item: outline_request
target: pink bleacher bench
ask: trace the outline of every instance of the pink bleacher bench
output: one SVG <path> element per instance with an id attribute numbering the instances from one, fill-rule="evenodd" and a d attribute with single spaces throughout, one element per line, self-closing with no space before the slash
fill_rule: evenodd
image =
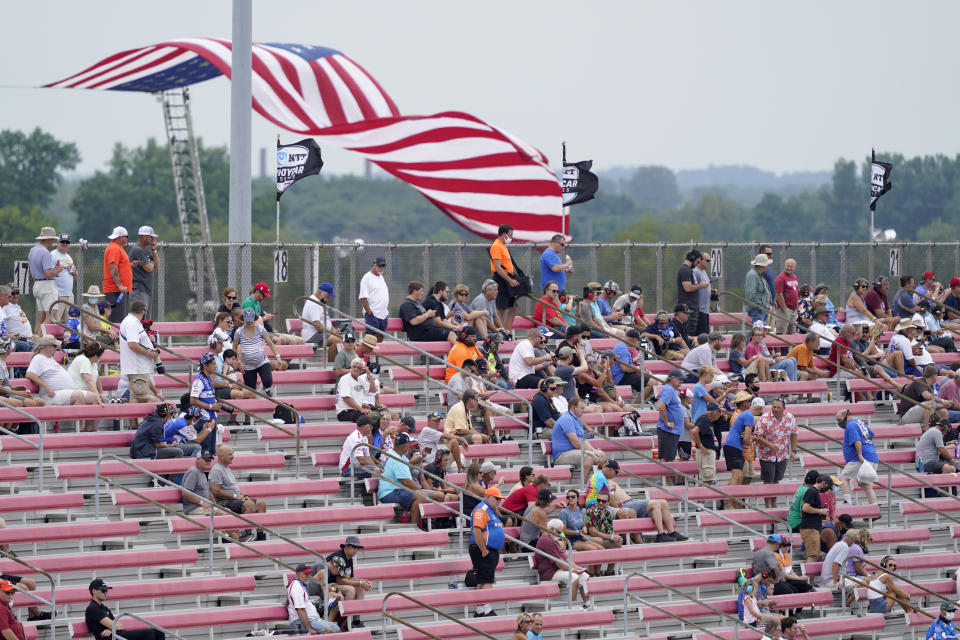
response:
<path id="1" fill-rule="evenodd" d="M 433 561 L 423 561 L 396 563 L 377 565 L 361 565 L 355 568 L 353 576 L 373 581 L 396 580 L 410 580 L 422 578 L 454 575 L 461 576 L 473 568 L 471 559 L 444 559 Z M 504 562 L 501 556 L 495 571 L 502 571 L 504 567 Z M 447 544 L 446 540 L 441 546 Z"/>
<path id="2" fill-rule="evenodd" d="M 28 367 L 33 356 L 33 353 L 29 352 L 11 352 L 5 361 L 8 368 L 21 367 Z M 57 351 L 54 356 L 54 358 L 57 362 L 62 364 L 64 362 L 66 354 L 62 351 Z"/>
<path id="3" fill-rule="evenodd" d="M 239 487 L 242 492 L 255 498 L 269 498 L 316 495 L 336 495 L 339 490 L 339 483 L 335 480 L 295 480 L 284 482 L 273 482 L 239 483 Z M 174 504 L 181 502 L 181 495 L 179 489 L 173 488 L 158 488 L 156 489 L 139 489 L 138 493 L 162 504 Z M 117 491 L 112 494 L 112 502 L 114 506 L 121 507 L 150 505 L 150 503 L 139 497 L 125 491 Z M 4 498 L 0 498 L 1 505 Z"/>
<path id="4" fill-rule="evenodd" d="M 264 454 L 251 454 L 235 456 L 229 468 L 235 471 L 257 469 L 279 469 L 285 466 L 284 453 L 266 453 Z M 154 459 L 144 459 L 131 460 L 133 463 L 157 474 L 166 474 L 183 473 L 196 463 L 193 458 Z M 95 478 L 97 470 L 96 462 L 81 462 L 79 463 L 65 463 L 55 465 L 56 478 L 61 479 Z M 140 475 L 141 471 L 119 461 L 111 461 L 100 463 L 100 473 L 104 476 L 119 476 Z"/>
<path id="5" fill-rule="evenodd" d="M 889 529 L 877 528 L 871 530 L 871 544 L 888 544 L 908 542 L 925 542 L 930 540 L 931 534 L 929 528 L 911 528 Z M 764 546 L 766 543 L 765 539 L 759 538 L 755 538 L 751 540 L 751 547 L 752 551 L 756 551 Z M 799 548 L 802 541 L 798 533 L 792 536 L 792 543 Z"/>
<path id="6" fill-rule="evenodd" d="M 674 620 L 667 612 L 686 618 L 694 618 L 718 615 L 712 609 L 695 602 L 684 602 L 676 604 L 665 604 L 659 605 L 664 611 L 653 607 L 645 606 L 640 608 L 642 621 L 647 622 L 665 620 Z M 779 595 L 775 597 L 776 609 L 782 611 L 796 607 L 823 606 L 832 605 L 834 597 L 831 591 L 813 591 L 808 593 Z M 737 615 L 737 603 L 736 598 L 726 598 L 706 601 L 712 608 L 733 615 Z"/>
<path id="7" fill-rule="evenodd" d="M 95 432 L 65 433 L 61 434 L 53 433 L 44 434 L 43 445 L 45 451 L 101 449 L 129 447 L 135 435 L 134 431 L 109 431 L 105 432 Z M 12 436 L 0 436 L 0 452 L 35 452 L 36 448 Z M 39 436 L 34 435 L 22 436 L 32 442 L 39 443 Z"/>
<path id="8" fill-rule="evenodd" d="M 845 466 L 844 457 L 842 453 L 822 453 L 817 456 L 806 454 L 799 456 L 803 468 L 822 466 L 829 463 L 841 467 Z M 879 450 L 877 453 L 880 461 L 890 464 L 906 464 L 913 463 L 915 459 L 915 451 L 911 450 L 904 449 L 900 450 Z M 886 470 L 880 469 L 878 472 L 882 477 Z"/>
<path id="9" fill-rule="evenodd" d="M 927 582 L 919 582 L 917 587 L 906 583 L 899 585 L 907 594 L 913 597 L 924 597 L 930 595 L 923 589 L 927 589 L 936 593 L 949 594 L 955 593 L 956 585 L 955 580 L 939 580 Z M 862 600 L 871 599 L 878 596 L 876 593 L 864 587 L 857 588 L 858 597 Z"/>
<path id="10" fill-rule="evenodd" d="M 166 351 L 161 351 L 160 356 L 162 363 L 184 363 L 184 358 L 197 362 L 202 354 L 209 351 L 208 346 L 194 346 L 192 347 L 176 347 Z M 300 345 L 276 345 L 281 358 L 285 360 L 302 359 L 311 359 L 314 354 L 313 345 L 307 344 Z M 101 363 L 114 365 L 120 363 L 119 352 L 106 350 L 101 359 Z M 264 344 L 264 352 L 268 359 L 275 359 L 273 351 Z"/>
<path id="11" fill-rule="evenodd" d="M 26 466 L 20 465 L 4 465 L 0 467 L 0 481 L 7 482 L 20 482 L 26 480 L 28 476 L 28 474 Z"/>
<path id="12" fill-rule="evenodd" d="M 918 612 L 914 613 L 905 614 L 906 625 L 909 627 L 922 626 L 929 626 L 933 620 L 939 617 L 940 612 L 938 608 L 933 608 L 929 609 L 924 609 L 927 615 Z"/>
<path id="13" fill-rule="evenodd" d="M 205 337 L 212 333 L 213 329 L 213 321 L 155 321 L 152 325 L 152 330 L 156 331 L 160 337 L 187 337 L 196 336 Z M 60 325 L 52 324 L 43 324 L 43 330 L 46 335 L 50 335 L 58 338 L 62 338 L 64 329 Z"/>
<path id="14" fill-rule="evenodd" d="M 559 594 L 559 584 L 552 582 L 534 585 L 506 586 L 482 590 L 476 589 L 448 590 L 414 594 L 417 599 L 438 608 L 447 607 L 456 607 L 497 602 L 535 602 L 556 598 Z M 343 615 L 371 615 L 380 613 L 384 598 L 367 595 L 363 599 L 344 602 Z M 420 604 L 395 596 L 387 602 L 387 612 L 420 608 Z"/>
<path id="15" fill-rule="evenodd" d="M 848 616 L 842 618 L 812 619 L 802 619 L 808 635 L 812 637 L 837 637 L 838 629 L 842 629 L 843 635 L 847 637 L 858 633 L 875 632 L 885 628 L 885 620 L 883 615 L 872 615 L 859 618 Z M 741 628 L 735 632 L 731 630 L 713 630 L 712 633 L 726 640 L 759 640 L 765 637 L 758 631 Z M 695 634 L 693 640 L 716 640 L 715 635 L 703 634 Z M 781 596 L 777 596 L 778 601 Z"/>
<path id="16" fill-rule="evenodd" d="M 252 514 L 245 514 L 246 518 L 260 525 L 272 528 L 305 526 L 317 524 L 332 524 L 352 522 L 364 522 L 388 520 L 393 518 L 394 512 L 392 506 L 379 505 L 368 507 L 335 507 L 293 510 Z M 168 521 L 170 532 L 176 534 L 189 532 L 204 531 L 208 523 L 205 519 L 203 526 L 182 518 L 173 518 Z M 249 526 L 245 521 L 232 515 L 213 516 L 212 523 L 215 530 L 239 529 Z"/>
<path id="17" fill-rule="evenodd" d="M 665 476 L 672 475 L 670 469 L 689 475 L 698 475 L 697 463 L 694 461 L 675 461 L 670 463 L 640 462 L 620 462 L 621 471 L 627 471 L 642 477 L 645 476 Z M 727 470 L 725 460 L 716 460 L 716 471 L 721 474 Z M 661 464 L 665 464 L 667 468 L 662 467 Z"/>
<path id="18" fill-rule="evenodd" d="M 945 553 L 941 551 L 928 554 L 898 554 L 896 560 L 897 567 L 900 572 L 917 569 L 941 568 L 955 566 L 960 562 L 960 553 Z M 820 575 L 823 562 L 806 562 L 802 564 L 804 575 Z M 871 556 L 866 559 L 878 564 L 881 556 Z"/>
<path id="19" fill-rule="evenodd" d="M 598 564 L 628 562 L 641 562 L 652 559 L 673 558 L 681 559 L 708 556 L 725 556 L 728 551 L 728 543 L 724 541 L 712 541 L 708 542 L 682 542 L 665 545 L 632 545 L 616 549 L 610 549 L 587 551 L 575 551 L 572 558 L 578 565 L 583 566 Z"/>
<path id="20" fill-rule="evenodd" d="M 874 434 L 874 440 L 911 439 L 917 438 L 922 434 L 920 425 L 882 425 L 870 426 Z M 828 441 L 828 437 L 837 440 L 842 441 L 844 437 L 844 430 L 837 428 L 817 428 L 818 433 L 800 427 L 798 437 L 798 443 L 824 442 Z"/>
<path id="21" fill-rule="evenodd" d="M 670 574 L 652 574 L 653 578 L 667 585 L 675 588 L 729 585 L 736 575 L 737 569 L 731 567 L 722 569 L 699 569 L 695 571 L 682 571 Z M 614 578 L 604 578 L 598 577 L 590 580 L 590 595 L 597 594 L 622 593 L 624 581 L 622 575 Z M 644 577 L 634 576 L 629 579 L 628 588 L 630 592 L 645 590 L 662 590 L 662 587 Z M 747 571 L 748 578 L 752 572 L 748 566 Z"/>
<path id="22" fill-rule="evenodd" d="M 565 482 L 570 480 L 571 474 L 571 470 L 569 466 L 557 466 L 559 467 L 539 468 L 535 468 L 533 473 L 546 475 L 553 482 Z M 519 482 L 519 468 L 502 469 L 497 472 L 496 479 L 507 485 L 511 485 Z M 446 481 L 458 486 L 463 486 L 466 475 L 465 473 L 448 473 L 445 477 Z"/>
<path id="23" fill-rule="evenodd" d="M 156 409 L 156 403 L 116 403 L 118 404 L 96 405 L 50 406 L 28 408 L 27 412 L 41 422 L 59 420 L 70 421 L 75 420 L 141 418 Z M 6 408 L 0 408 L 0 423 L 18 423 L 24 421 L 24 416 Z"/>
<path id="24" fill-rule="evenodd" d="M 310 395 L 308 396 L 284 397 L 276 397 L 277 401 L 290 405 L 300 412 L 313 411 L 329 411 L 335 409 L 336 395 Z M 251 413 L 272 413 L 276 405 L 268 399 L 258 399 L 232 400 L 231 403 Z M 413 394 L 380 394 L 380 401 L 389 408 L 406 408 L 416 406 L 416 401 Z"/>
<path id="25" fill-rule="evenodd" d="M 0 544 L 34 543 L 47 541 L 110 538 L 136 536 L 140 533 L 140 525 L 138 521 L 132 520 L 112 521 L 104 520 L 93 522 L 76 522 L 60 524 L 49 524 L 15 527 L 8 527 L 0 530 Z"/>
<path id="26" fill-rule="evenodd" d="M 89 553 L 35 557 L 23 557 L 26 561 L 40 569 L 53 573 L 89 572 L 116 569 L 137 569 L 145 567 L 180 564 L 187 565 L 195 564 L 199 558 L 197 548 L 152 549 L 147 554 L 143 550 Z M 32 574 L 37 572 L 11 560 L 0 560 L 0 572 L 17 574 Z"/>
<path id="27" fill-rule="evenodd" d="M 861 392 L 876 391 L 879 389 L 885 389 L 898 390 L 904 385 L 909 384 L 912 380 L 901 378 L 895 378 L 892 385 L 888 383 L 882 378 L 873 378 L 866 380 L 855 378 L 845 380 L 847 389 L 852 392 Z"/>
<path id="28" fill-rule="evenodd" d="M 875 406 L 871 403 L 814 403 L 810 404 L 795 404 L 787 405 L 786 409 L 797 418 L 818 417 L 832 417 L 841 410 L 848 411 L 851 416 L 873 416 L 876 410 Z"/>
<path id="29" fill-rule="evenodd" d="M 614 615 L 611 609 L 597 609 L 592 611 L 578 611 L 544 614 L 544 628 L 550 630 L 604 626 L 614 624 Z M 492 636 L 507 637 L 516 627 L 516 616 L 472 619 L 468 623 Z M 440 623 L 420 626 L 422 630 L 446 640 L 465 637 L 474 637 L 474 631 L 455 623 Z M 428 640 L 429 636 L 420 631 L 398 627 L 397 632 L 399 640 Z"/>
<path id="30" fill-rule="evenodd" d="M 346 436 L 356 429 L 356 424 L 347 422 L 335 422 L 337 423 L 305 424 L 300 425 L 300 440 L 317 439 L 337 439 L 342 441 Z M 284 431 L 277 427 L 261 425 L 257 427 L 258 439 L 262 441 L 284 440 L 292 441 L 296 438 L 291 434 L 295 433 L 294 425 L 283 425 Z"/>
<path id="31" fill-rule="evenodd" d="M 954 498 L 924 498 L 920 504 L 907 501 L 900 501 L 898 505 L 901 515 L 917 515 L 921 514 L 930 515 L 936 515 L 938 519 L 940 516 L 930 509 L 931 508 L 947 513 L 955 513 L 960 511 L 960 501 Z"/>
<path id="32" fill-rule="evenodd" d="M 199 576 L 181 579 L 170 579 L 121 583 L 111 581 L 111 599 L 127 601 L 158 598 L 252 591 L 256 588 L 256 579 L 254 574 L 235 576 L 219 576 L 207 578 Z M 90 599 L 90 593 L 86 586 L 69 587 L 61 586 L 56 591 L 56 605 L 88 603 Z M 18 593 L 13 604 L 19 607 L 40 606 L 40 601 L 33 597 L 34 595 L 50 600 L 50 589 L 39 589 L 29 593 Z"/>
<path id="33" fill-rule="evenodd" d="M 332 370 L 320 369 L 307 369 L 303 370 L 272 371 L 274 386 L 333 384 L 336 380 L 336 375 Z M 158 375 L 153 378 L 155 386 L 159 389 L 176 389 L 189 387 L 191 381 L 189 374 L 179 374 L 172 377 Z M 112 391 L 117 389 L 120 379 L 119 375 L 99 376 L 103 390 Z"/>
<path id="34" fill-rule="evenodd" d="M 653 445 L 653 437 L 643 436 L 633 436 L 627 437 L 613 438 L 617 442 L 633 449 L 646 450 L 652 449 Z M 627 450 L 601 438 L 596 438 L 589 441 L 591 446 L 595 449 L 607 452 L 626 452 Z M 542 453 L 546 456 L 552 456 L 552 440 L 542 440 L 540 443 Z"/>
<path id="35" fill-rule="evenodd" d="M 443 547 L 449 545 L 449 535 L 444 531 L 427 532 L 419 531 L 413 531 L 401 534 L 369 534 L 358 536 L 366 551 L 387 550 L 404 550 L 416 548 Z M 285 557 L 310 555 L 301 549 L 285 541 L 268 541 L 248 545 L 270 556 Z M 297 541 L 315 553 L 328 554 L 339 550 L 344 537 L 312 539 L 302 539 Z M 225 551 L 227 559 L 232 561 L 262 557 L 248 548 L 236 546 L 226 546 Z M 390 518 L 393 514 L 392 508 L 387 507 Z"/>
<path id="36" fill-rule="evenodd" d="M 6 513 L 13 512 L 22 512 L 78 508 L 84 506 L 84 497 L 82 492 L 68 492 L 66 493 L 22 494 L 0 497 L 0 512 Z"/>
<path id="37" fill-rule="evenodd" d="M 786 520 L 788 509 L 784 508 L 776 509 L 766 509 L 766 514 L 751 510 L 741 510 L 725 511 L 723 515 L 741 524 L 755 525 L 760 524 L 768 524 L 777 522 L 773 516 Z M 881 508 L 876 503 L 866 505 L 843 505 L 842 512 L 850 514 L 854 518 L 865 519 L 879 517 Z M 717 515 L 706 513 L 698 513 L 696 516 L 698 528 L 717 527 L 732 527 L 731 523 Z"/>

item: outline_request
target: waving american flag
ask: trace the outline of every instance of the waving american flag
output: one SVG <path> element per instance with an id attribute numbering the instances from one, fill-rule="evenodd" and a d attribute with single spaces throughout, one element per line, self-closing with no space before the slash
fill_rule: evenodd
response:
<path id="1" fill-rule="evenodd" d="M 357 63 L 339 51 L 324 47 L 293 44 L 253 44 L 253 108 L 265 118 L 291 132 L 317 137 L 319 142 L 358 152 L 392 175 L 414 187 L 451 218 L 471 232 L 492 239 L 501 223 L 511 224 L 517 241 L 544 242 L 561 229 L 561 196 L 559 184 L 544 155 L 520 139 L 469 114 L 451 111 L 428 116 L 403 116 L 379 83 Z M 76 74 L 45 87 L 155 92 L 182 87 L 224 75 L 230 78 L 231 42 L 223 39 L 179 39 L 117 53 Z"/>

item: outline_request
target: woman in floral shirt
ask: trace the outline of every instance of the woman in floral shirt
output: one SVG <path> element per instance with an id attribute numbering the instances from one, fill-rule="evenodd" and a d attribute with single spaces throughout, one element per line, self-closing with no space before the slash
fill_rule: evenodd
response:
<path id="1" fill-rule="evenodd" d="M 814 299 L 811 293 L 810 285 L 804 284 L 800 286 L 798 291 L 799 297 L 797 309 L 798 316 L 797 321 L 798 325 L 804 328 L 808 328 L 812 323 L 814 319 L 813 315 L 814 305 L 813 303 Z"/>

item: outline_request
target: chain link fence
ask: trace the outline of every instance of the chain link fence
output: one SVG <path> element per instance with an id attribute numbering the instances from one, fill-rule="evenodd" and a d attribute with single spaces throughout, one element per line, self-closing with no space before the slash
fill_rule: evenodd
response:
<path id="1" fill-rule="evenodd" d="M 269 283 L 274 297 L 263 305 L 283 318 L 292 316 L 292 302 L 298 297 L 310 294 L 317 282 L 330 281 L 339 295 L 334 304 L 355 316 L 361 315 L 357 295 L 360 280 L 377 256 L 387 259 L 386 277 L 394 314 L 412 279 L 423 282 L 428 288 L 439 279 L 451 285 L 466 284 L 474 297 L 490 273 L 488 244 L 281 244 L 247 244 L 240 247 L 241 273 L 250 273 L 250 283 L 227 282 L 230 244 L 211 244 L 205 252 L 201 244 L 157 243 L 160 266 L 154 277 L 154 320 L 176 320 L 210 319 L 221 302 L 219 292 L 228 285 L 236 287 L 244 298 L 249 292 L 250 284 L 262 281 Z M 761 245 L 753 243 L 643 244 L 623 243 L 615 244 L 571 244 L 565 249 L 574 261 L 575 272 L 567 274 L 567 288 L 578 294 L 586 282 L 615 280 L 624 291 L 635 283 L 644 288 L 647 311 L 672 308 L 676 300 L 676 271 L 690 248 L 712 253 L 713 287 L 743 295 L 745 275 Z M 772 243 L 775 274 L 779 272 L 786 257 L 797 260 L 797 274 L 802 283 L 829 285 L 833 304 L 842 307 L 857 276 L 873 280 L 880 274 L 892 275 L 890 297 L 897 288 L 896 276 L 909 274 L 919 279 L 921 272 L 931 269 L 945 286 L 952 277 L 960 275 L 960 242 L 956 243 Z M 76 296 L 93 284 L 104 287 L 103 254 L 106 244 L 74 245 L 71 249 L 78 271 L 74 292 Z M 31 244 L 0 244 L 0 274 L 6 269 L 8 279 L 29 291 L 32 283 L 25 283 L 24 263 Z M 206 255 L 213 255 L 219 282 L 206 284 L 200 295 L 190 290 L 185 252 L 192 252 L 199 269 Z M 539 283 L 539 258 L 543 245 L 514 244 L 510 246 L 514 260 Z M 732 298 L 721 298 L 721 309 L 740 312 L 740 306 Z M 25 296 L 21 304 L 29 317 L 35 318 L 33 297 Z M 526 300 L 519 311 L 528 314 L 533 306 Z"/>

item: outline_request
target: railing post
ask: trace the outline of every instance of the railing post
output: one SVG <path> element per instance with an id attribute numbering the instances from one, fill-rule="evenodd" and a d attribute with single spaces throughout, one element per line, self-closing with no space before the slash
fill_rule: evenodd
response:
<path id="1" fill-rule="evenodd" d="M 38 449 L 38 481 L 39 489 L 42 493 L 44 486 L 44 475 L 43 440 L 44 436 L 42 423 L 35 417 L 9 404 L 4 401 L 0 400 L 0 405 L 30 419 L 30 421 L 37 425 L 38 444 L 30 440 L 5 428 L 0 428 L 0 432 L 5 433 Z"/>

